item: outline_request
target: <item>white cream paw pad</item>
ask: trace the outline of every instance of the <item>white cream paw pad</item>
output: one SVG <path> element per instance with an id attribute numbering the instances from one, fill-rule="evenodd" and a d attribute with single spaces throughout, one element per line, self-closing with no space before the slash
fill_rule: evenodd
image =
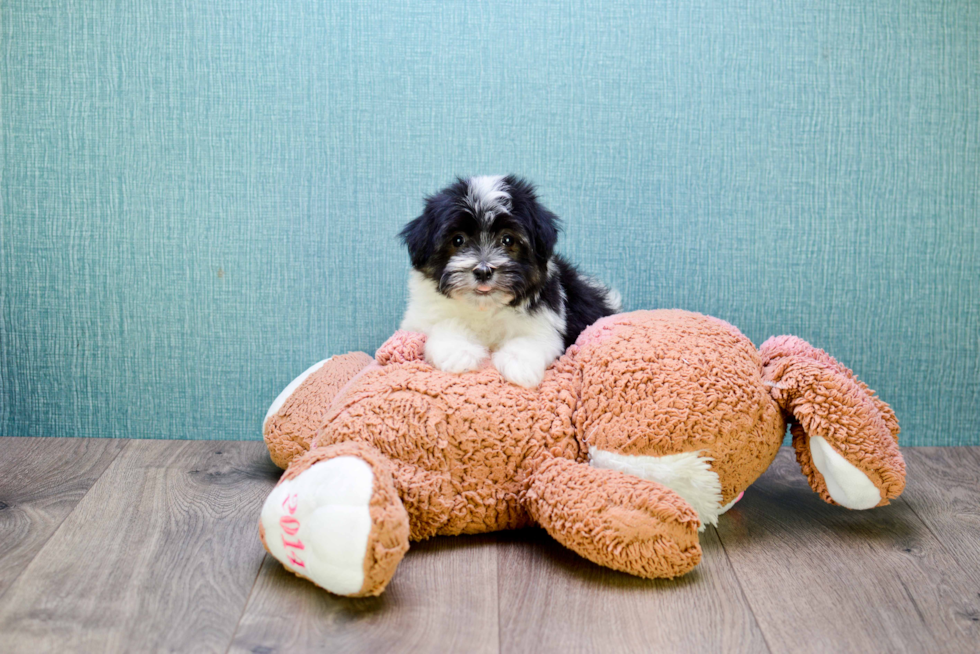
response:
<path id="1" fill-rule="evenodd" d="M 341 456 L 316 463 L 294 479 L 285 481 L 276 487 L 265 501 L 261 516 L 267 546 L 272 555 L 287 568 L 311 580 L 318 585 L 334 593 L 343 595 L 355 593 L 362 588 L 364 581 L 364 561 L 372 525 L 369 507 L 373 486 L 373 473 L 369 465 L 357 456 Z"/>
<path id="2" fill-rule="evenodd" d="M 869 478 L 840 454 L 822 437 L 812 437 L 809 441 L 811 457 L 814 465 L 824 478 L 829 495 L 836 503 L 847 508 L 856 510 L 869 509 L 877 506 L 881 499 L 880 492 Z"/>
<path id="3" fill-rule="evenodd" d="M 590 463 L 592 467 L 619 471 L 661 484 L 676 493 L 697 512 L 701 523 L 699 531 L 704 531 L 708 524 L 716 526 L 718 516 L 732 506 L 741 496 L 725 506 L 721 506 L 722 492 L 720 478 L 711 468 L 712 458 L 703 456 L 697 451 L 658 456 L 626 455 L 591 447 L 589 451 Z"/>

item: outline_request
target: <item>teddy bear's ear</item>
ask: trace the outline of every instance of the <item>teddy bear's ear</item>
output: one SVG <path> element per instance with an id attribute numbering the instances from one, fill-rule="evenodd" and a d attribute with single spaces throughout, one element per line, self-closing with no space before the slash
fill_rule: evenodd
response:
<path id="1" fill-rule="evenodd" d="M 865 509 L 886 504 L 901 494 L 905 484 L 905 465 L 898 447 L 899 426 L 894 412 L 849 370 L 825 353 L 793 335 L 770 338 L 760 349 L 763 360 L 763 380 L 770 388 L 771 395 L 788 416 L 798 461 L 811 486 L 825 501 L 854 509 Z"/>

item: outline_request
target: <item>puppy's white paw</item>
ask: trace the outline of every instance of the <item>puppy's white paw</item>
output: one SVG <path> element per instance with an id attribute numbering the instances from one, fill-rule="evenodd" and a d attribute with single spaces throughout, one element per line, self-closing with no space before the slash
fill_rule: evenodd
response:
<path id="1" fill-rule="evenodd" d="M 459 373 L 478 369 L 490 352 L 483 346 L 461 338 L 445 338 L 431 337 L 426 341 L 425 352 L 425 359 L 435 367 L 446 372 Z"/>
<path id="2" fill-rule="evenodd" d="M 341 456 L 316 463 L 294 479 L 284 481 L 275 488 L 264 503 L 261 515 L 265 543 L 270 553 L 288 569 L 301 575 L 333 593 L 345 595 L 360 591 L 364 582 L 364 562 L 372 525 L 369 506 L 372 494 L 374 475 L 368 464 L 356 456 Z"/>
<path id="3" fill-rule="evenodd" d="M 534 388 L 542 381 L 547 365 L 541 361 L 541 357 L 537 353 L 532 354 L 517 348 L 505 348 L 493 354 L 493 363 L 504 379 L 512 383 L 529 388 Z"/>

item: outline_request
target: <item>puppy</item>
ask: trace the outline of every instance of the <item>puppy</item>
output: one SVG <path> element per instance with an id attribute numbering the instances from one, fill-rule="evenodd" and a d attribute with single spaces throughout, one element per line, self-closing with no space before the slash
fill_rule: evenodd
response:
<path id="1" fill-rule="evenodd" d="M 425 357 L 433 366 L 452 373 L 478 369 L 491 351 L 494 365 L 507 381 L 530 388 L 539 384 L 547 367 L 595 320 L 620 311 L 620 294 L 585 276 L 553 251 L 558 235 L 559 219 L 539 203 L 532 184 L 513 176 L 481 176 L 458 180 L 446 189 L 426 199 L 423 213 L 404 227 L 400 234 L 410 254 L 412 267 L 409 282 L 409 304 L 400 328 L 427 334 Z"/>

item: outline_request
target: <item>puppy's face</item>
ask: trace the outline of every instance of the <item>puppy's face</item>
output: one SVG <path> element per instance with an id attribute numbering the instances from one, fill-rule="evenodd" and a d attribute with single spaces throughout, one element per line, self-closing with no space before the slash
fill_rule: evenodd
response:
<path id="1" fill-rule="evenodd" d="M 409 249 L 413 267 L 435 283 L 439 291 L 448 297 L 472 303 L 482 308 L 498 305 L 517 306 L 540 291 L 548 276 L 548 264 L 557 238 L 558 218 L 538 203 L 533 187 L 523 180 L 513 177 L 486 176 L 462 179 L 427 200 L 422 215 L 409 223 L 400 234 Z"/>

